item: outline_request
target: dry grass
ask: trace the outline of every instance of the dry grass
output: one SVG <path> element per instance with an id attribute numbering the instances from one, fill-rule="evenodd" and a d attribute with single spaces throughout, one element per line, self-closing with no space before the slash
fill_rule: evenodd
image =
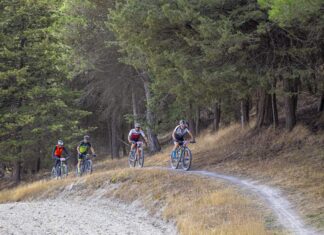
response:
<path id="1" fill-rule="evenodd" d="M 266 129 L 261 132 L 257 132 L 249 129 L 243 130 L 237 125 L 234 125 L 222 130 L 217 134 L 207 134 L 198 139 L 198 144 L 190 146 L 194 153 L 193 168 L 205 169 L 241 176 L 257 179 L 266 183 L 282 189 L 292 202 L 297 206 L 300 213 L 306 218 L 308 222 L 319 228 L 324 229 L 324 135 L 323 131 L 316 134 L 309 131 L 306 127 L 299 125 L 291 132 L 284 132 L 281 130 Z"/>
<path id="2" fill-rule="evenodd" d="M 142 170 L 125 169 L 99 173 L 93 176 L 86 178 L 87 185 L 91 185 L 92 190 L 102 187 L 103 182 L 108 182 L 119 186 L 107 192 L 106 196 L 117 198 L 125 202 L 130 203 L 138 200 L 153 214 L 161 214 L 167 220 L 175 221 L 178 229 L 181 234 L 241 234 L 258 235 L 279 233 L 273 229 L 267 228 L 266 220 L 268 215 L 262 214 L 260 208 L 260 204 L 248 196 L 243 195 L 233 187 L 231 187 L 219 182 L 201 177 L 176 173 L 163 170 Z"/>
<path id="3" fill-rule="evenodd" d="M 58 180 L 47 180 L 37 181 L 33 183 L 26 184 L 12 189 L 6 190 L 2 190 L 0 193 L 0 203 L 11 202 L 18 202 L 24 200 L 36 198 L 40 196 L 42 194 L 46 194 L 50 191 L 54 190 L 60 187 L 65 186 L 71 183 L 71 179 L 69 178 L 70 179 Z"/>
<path id="4" fill-rule="evenodd" d="M 260 204 L 248 196 L 242 194 L 234 188 L 219 182 L 201 177 L 181 174 L 162 170 L 139 169 L 118 169 L 120 170 L 103 171 L 97 172 L 89 176 L 83 177 L 79 181 L 72 178 L 61 181 L 42 181 L 22 186 L 12 190 L 4 191 L 0 193 L 0 202 L 17 201 L 29 199 L 49 198 L 50 197 L 57 198 L 62 192 L 66 196 L 81 196 L 85 197 L 90 196 L 98 189 L 106 189 L 105 197 L 116 198 L 124 202 L 130 203 L 139 200 L 150 213 L 161 216 L 167 220 L 175 222 L 178 229 L 181 234 L 248 234 L 250 235 L 277 234 L 278 231 L 271 228 L 265 222 L 269 215 L 261 214 Z M 66 192 L 66 186 L 74 182 L 73 190 Z"/>

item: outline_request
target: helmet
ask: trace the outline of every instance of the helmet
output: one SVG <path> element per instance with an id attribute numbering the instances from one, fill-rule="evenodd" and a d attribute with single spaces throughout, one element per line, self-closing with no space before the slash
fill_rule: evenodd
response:
<path id="1" fill-rule="evenodd" d="M 89 140 L 90 138 L 90 136 L 89 135 L 85 135 L 84 138 L 85 140 Z"/>
<path id="2" fill-rule="evenodd" d="M 142 126 L 138 123 L 135 123 L 135 128 L 140 128 Z"/>
<path id="3" fill-rule="evenodd" d="M 180 120 L 179 123 L 179 125 L 186 125 L 186 121 L 184 120 Z"/>
<path id="4" fill-rule="evenodd" d="M 58 144 L 59 146 L 63 146 L 64 144 L 65 143 L 61 140 L 58 140 Z"/>
<path id="5" fill-rule="evenodd" d="M 179 123 L 179 125 L 183 125 L 188 128 L 189 126 L 189 125 L 188 121 L 184 120 L 180 120 Z"/>

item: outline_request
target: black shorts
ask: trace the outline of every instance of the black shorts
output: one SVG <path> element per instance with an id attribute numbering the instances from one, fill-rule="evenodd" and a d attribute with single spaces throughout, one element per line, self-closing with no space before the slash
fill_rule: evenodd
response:
<path id="1" fill-rule="evenodd" d="M 78 159 L 82 160 L 83 159 L 86 157 L 87 153 L 82 153 L 81 155 L 81 152 L 78 156 Z"/>

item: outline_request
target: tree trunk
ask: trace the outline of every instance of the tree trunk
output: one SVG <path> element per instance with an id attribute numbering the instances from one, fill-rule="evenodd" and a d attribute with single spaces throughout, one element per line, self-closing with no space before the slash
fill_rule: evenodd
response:
<path id="1" fill-rule="evenodd" d="M 249 109 L 250 111 L 249 102 L 249 98 L 244 98 L 246 99 L 241 100 L 241 122 L 242 128 L 246 128 L 244 127 L 248 126 L 249 120 Z"/>
<path id="2" fill-rule="evenodd" d="M 296 119 L 297 99 L 297 94 L 296 96 L 297 89 L 297 85 L 295 79 L 290 79 L 284 78 L 283 81 L 283 88 L 285 93 L 284 102 L 285 115 L 286 129 L 290 130 L 294 129 L 293 128 L 296 124 Z"/>
<path id="3" fill-rule="evenodd" d="M 195 137 L 196 135 L 196 130 L 195 125 L 196 127 L 193 113 L 193 108 L 191 102 L 189 104 L 189 110 L 187 110 L 187 115 L 185 116 L 189 117 L 188 121 L 189 123 L 189 129 Z"/>
<path id="4" fill-rule="evenodd" d="M 119 158 L 119 143 L 118 138 L 117 123 L 116 116 L 114 113 L 111 118 L 111 131 L 112 149 L 112 158 Z"/>
<path id="5" fill-rule="evenodd" d="M 147 133 L 149 142 L 149 148 L 151 153 L 155 153 L 161 150 L 160 144 L 159 144 L 157 136 L 154 132 L 153 130 L 154 124 L 154 116 L 150 106 L 151 96 L 150 85 L 149 78 L 147 73 L 143 72 L 141 75 L 143 81 L 146 99 L 146 104 L 147 102 L 146 109 L 146 117 L 148 125 L 147 129 Z"/>
<path id="6" fill-rule="evenodd" d="M 196 108 L 195 123 L 195 135 L 198 135 L 199 133 L 200 117 L 200 109 L 198 105 Z"/>
<path id="7" fill-rule="evenodd" d="M 18 184 L 20 183 L 21 179 L 21 162 L 20 160 L 16 160 L 14 163 L 14 175 L 13 175 L 15 183 Z"/>
<path id="8" fill-rule="evenodd" d="M 260 91 L 258 103 L 258 110 L 256 123 L 256 127 L 259 128 L 263 126 L 268 126 L 275 123 L 275 124 L 278 123 L 278 118 L 277 105 L 275 93 L 271 95 L 267 93 L 265 89 L 261 89 Z"/>
<path id="9" fill-rule="evenodd" d="M 36 167 L 36 172 L 38 173 L 40 171 L 41 163 L 41 158 L 39 157 L 37 158 Z"/>
<path id="10" fill-rule="evenodd" d="M 133 110 L 134 122 L 134 126 L 137 121 L 138 123 L 138 111 L 137 111 L 138 109 L 136 99 L 136 94 L 133 87 L 132 88 L 132 106 Z"/>
<path id="11" fill-rule="evenodd" d="M 127 151 L 126 146 L 123 142 L 122 146 L 123 156 L 127 156 Z M 126 141 L 124 130 L 122 133 L 122 141 L 126 143 L 127 143 L 127 139 Z"/>
<path id="12" fill-rule="evenodd" d="M 221 113 L 221 108 L 219 103 L 217 101 L 215 104 L 214 102 L 213 109 L 213 131 L 216 132 L 219 130 L 220 121 Z"/>
<path id="13" fill-rule="evenodd" d="M 318 112 L 320 112 L 324 111 L 324 91 L 321 96 L 318 108 Z"/>

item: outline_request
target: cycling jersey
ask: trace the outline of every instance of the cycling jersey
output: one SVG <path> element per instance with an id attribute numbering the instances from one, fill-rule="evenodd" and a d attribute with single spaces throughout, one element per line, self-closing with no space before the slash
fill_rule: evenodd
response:
<path id="1" fill-rule="evenodd" d="M 61 157 L 63 152 L 67 154 L 68 156 L 69 154 L 65 147 L 63 146 L 56 145 L 53 150 L 52 152 L 52 156 L 55 157 L 59 157 L 59 158 Z"/>
<path id="2" fill-rule="evenodd" d="M 144 139 L 145 137 L 145 135 L 143 131 L 141 130 L 137 131 L 136 129 L 132 129 L 132 131 L 131 129 L 128 136 L 130 140 L 138 142 L 137 141 L 140 139 L 141 135 Z"/>
<path id="3" fill-rule="evenodd" d="M 189 132 L 188 128 L 186 128 L 182 129 L 179 124 L 174 130 L 175 136 L 176 140 L 182 141 L 184 140 L 184 136 L 188 133 L 189 133 Z"/>
<path id="4" fill-rule="evenodd" d="M 83 141 L 81 141 L 78 147 L 79 147 L 79 152 L 82 154 L 87 154 L 87 153 L 91 147 L 91 145 L 88 141 L 87 143 Z"/>

